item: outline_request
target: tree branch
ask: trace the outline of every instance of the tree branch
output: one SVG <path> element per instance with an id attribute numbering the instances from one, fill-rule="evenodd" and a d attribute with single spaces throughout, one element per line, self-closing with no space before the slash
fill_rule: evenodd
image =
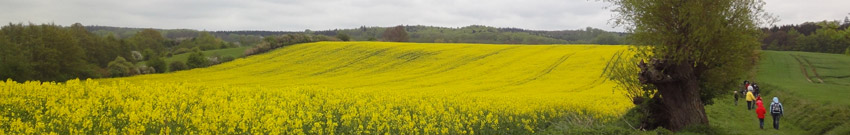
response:
<path id="1" fill-rule="evenodd" d="M 665 64 L 665 61 L 656 59 L 652 58 L 649 63 L 647 63 L 642 60 L 638 65 L 638 66 L 641 70 L 640 74 L 639 72 L 639 77 L 640 83 L 644 84 L 653 83 L 651 84 L 662 83 L 667 83 L 675 81 L 675 79 L 669 75 L 666 74 L 662 71 Z"/>

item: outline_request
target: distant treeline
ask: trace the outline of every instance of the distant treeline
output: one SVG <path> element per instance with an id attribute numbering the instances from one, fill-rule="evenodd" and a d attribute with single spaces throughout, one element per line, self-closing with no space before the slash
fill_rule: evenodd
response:
<path id="1" fill-rule="evenodd" d="M 125 35 L 112 33 L 111 31 L 99 31 L 104 33 L 99 35 L 95 32 L 91 32 L 81 24 L 77 23 L 67 27 L 51 24 L 10 24 L 0 28 L 0 71 L 0 78 L 5 79 L 10 78 L 16 81 L 36 80 L 45 81 L 63 81 L 75 78 L 89 78 L 127 76 L 138 74 L 155 73 L 178 70 L 183 68 L 169 70 L 162 58 L 175 54 L 225 48 L 238 47 L 239 45 L 226 42 L 206 32 L 191 33 L 196 35 L 181 39 L 169 39 L 158 31 L 153 29 L 134 29 L 132 34 Z M 202 67 L 214 62 L 206 62 L 207 57 L 201 55 L 199 59 L 203 59 L 201 65 L 183 64 L 189 67 Z"/>
<path id="2" fill-rule="evenodd" d="M 820 52 L 825 53 L 842 53 L 850 55 L 850 29 L 847 28 L 850 26 L 850 19 L 846 18 L 842 21 L 832 21 L 808 22 L 797 25 L 787 25 L 775 26 L 768 28 L 762 28 L 762 30 L 765 34 L 762 40 L 762 49 L 767 50 L 794 51 Z"/>
<path id="3" fill-rule="evenodd" d="M 500 28 L 477 25 L 455 28 L 415 25 L 410 26 L 403 26 L 409 37 L 408 42 L 437 43 L 478 43 L 501 44 L 631 44 L 626 39 L 627 33 L 615 32 L 610 32 L 595 28 L 588 27 L 584 29 L 551 31 L 529 30 L 514 28 Z M 226 41 L 249 46 L 255 45 L 261 42 L 264 37 L 273 36 L 297 34 L 326 35 L 327 36 L 336 37 L 340 35 L 345 35 L 354 41 L 377 41 L 382 40 L 384 32 L 391 27 L 372 27 L 360 26 L 362 27 L 351 29 L 340 29 L 315 31 L 311 30 L 297 31 L 212 31 L 211 34 Z M 108 33 L 112 33 L 119 37 L 129 37 L 140 28 L 128 28 L 101 26 L 88 26 L 89 30 L 102 35 Z M 158 29 L 165 37 L 174 39 L 189 38 L 196 36 L 201 31 L 182 29 Z"/>
<path id="4" fill-rule="evenodd" d="M 245 31 L 223 32 L 215 32 L 186 29 L 157 29 L 149 28 L 159 32 L 166 38 L 178 41 L 199 37 L 203 33 L 207 33 L 225 41 L 242 46 L 252 46 L 262 42 L 262 37 L 267 36 L 299 33 L 301 32 L 286 32 L 264 31 Z M 85 28 L 94 34 L 102 36 L 111 35 L 120 39 L 130 37 L 147 28 L 131 28 L 123 27 L 101 26 L 85 26 Z"/>
<path id="5" fill-rule="evenodd" d="M 436 43 L 477 43 L 500 44 L 630 44 L 626 40 L 627 33 L 610 32 L 599 29 L 589 27 L 585 29 L 573 30 L 549 31 L 543 31 L 529 30 L 514 28 L 498 28 L 485 26 L 475 25 L 458 28 L 452 28 L 416 25 L 417 26 L 404 26 L 405 31 L 409 34 L 409 42 Z M 357 41 L 365 41 L 380 40 L 384 31 L 391 27 L 366 27 L 364 26 L 356 29 L 346 29 L 322 31 L 314 31 L 310 33 L 333 36 L 340 34 L 345 34 Z"/>

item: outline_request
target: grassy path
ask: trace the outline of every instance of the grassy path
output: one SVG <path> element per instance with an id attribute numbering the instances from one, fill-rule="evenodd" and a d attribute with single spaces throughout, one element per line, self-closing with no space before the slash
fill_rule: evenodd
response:
<path id="1" fill-rule="evenodd" d="M 731 134 L 744 134 L 751 135 L 756 134 L 797 135 L 806 134 L 806 132 L 795 125 L 793 125 L 789 119 L 780 119 L 780 130 L 773 129 L 772 118 L 769 113 L 765 114 L 765 129 L 759 129 L 759 124 L 755 109 L 749 110 L 746 109 L 746 100 L 741 99 L 736 107 L 734 103 L 730 93 L 728 97 L 719 99 L 712 105 L 706 106 L 706 113 L 707 113 L 712 126 L 724 133 Z M 769 100 L 764 105 L 766 109 L 769 109 Z"/>
<path id="2" fill-rule="evenodd" d="M 754 110 L 746 110 L 746 101 L 741 99 L 736 107 L 734 104 L 730 89 L 729 95 L 719 98 L 714 105 L 706 106 L 706 110 L 712 127 L 726 134 L 847 134 L 850 126 L 847 121 L 850 111 L 847 107 L 850 101 L 850 85 L 846 85 L 849 81 L 846 76 L 850 75 L 850 57 L 833 54 L 798 52 L 772 51 L 764 51 L 758 69 L 755 81 L 762 85 L 762 96 L 765 100 L 765 108 L 769 108 L 769 104 L 773 96 L 779 97 L 785 108 L 786 114 L 780 121 L 781 130 L 772 130 L 772 117 L 768 113 L 765 118 L 765 130 L 758 129 L 758 120 Z"/>

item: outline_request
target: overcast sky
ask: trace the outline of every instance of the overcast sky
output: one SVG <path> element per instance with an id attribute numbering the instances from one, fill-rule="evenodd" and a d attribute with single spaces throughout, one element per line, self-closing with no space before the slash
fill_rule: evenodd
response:
<path id="1" fill-rule="evenodd" d="M 0 0 L 0 23 L 53 23 L 65 26 L 78 22 L 87 25 L 96 25 L 149 28 L 164 28 L 168 29 L 183 28 L 202 30 L 263 30 L 284 31 L 323 30 L 339 28 L 353 28 L 364 26 L 423 25 L 450 27 L 461 27 L 475 24 L 499 27 L 510 27 L 539 30 L 569 30 L 593 27 L 606 30 L 623 31 L 623 28 L 615 28 L 609 23 L 612 13 L 609 9 L 605 9 L 609 4 L 592 0 Z M 767 10 L 778 16 L 780 20 L 777 24 L 796 24 L 808 21 L 833 20 L 841 20 L 850 13 L 850 0 L 765 0 Z"/>

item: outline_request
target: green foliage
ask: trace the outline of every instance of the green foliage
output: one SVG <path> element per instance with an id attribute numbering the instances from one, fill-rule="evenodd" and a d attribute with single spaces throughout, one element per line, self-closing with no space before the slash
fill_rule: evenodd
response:
<path id="1" fill-rule="evenodd" d="M 692 65 L 700 82 L 700 94 L 703 102 L 710 104 L 713 98 L 727 90 L 737 88 L 738 81 L 746 76 L 746 72 L 753 67 L 757 55 L 755 51 L 759 46 L 758 38 L 761 32 L 757 29 L 760 24 L 770 23 L 773 18 L 763 10 L 764 1 L 758 0 L 725 0 L 703 1 L 688 1 L 652 0 L 647 1 L 627 0 L 605 0 L 619 6 L 613 10 L 619 13 L 615 18 L 615 22 L 633 33 L 631 37 L 636 44 L 649 47 L 641 48 L 639 57 L 646 58 L 653 58 L 667 60 L 671 63 L 676 63 Z"/>
<path id="2" fill-rule="evenodd" d="M 252 46 L 257 44 L 261 42 L 263 36 L 272 35 L 277 35 L 275 34 L 267 34 L 270 33 L 274 33 L 276 32 L 260 31 L 220 31 L 208 33 L 226 42 L 232 42 L 233 44 L 227 47 L 233 47 Z M 113 36 L 119 39 L 131 37 L 143 30 L 142 28 L 128 28 L 122 27 L 100 26 L 85 26 L 94 34 L 100 36 Z M 178 41 L 189 40 L 196 38 L 205 31 L 200 31 L 188 29 L 155 29 L 158 31 L 165 37 L 169 39 Z M 166 47 L 174 47 L 168 45 Z"/>
<path id="3" fill-rule="evenodd" d="M 28 62 L 27 51 L 21 51 L 22 45 L 8 41 L 2 33 L 0 33 L 0 49 L 0 58 L 0 74 L 0 78 L 12 78 L 18 81 L 30 80 L 35 71 L 31 70 L 31 66 Z"/>
<path id="4" fill-rule="evenodd" d="M 187 48 L 181 48 L 183 47 L 176 49 L 173 53 L 173 55 L 181 54 L 193 51 Z"/>
<path id="5" fill-rule="evenodd" d="M 167 68 L 168 65 L 166 63 L 161 57 L 157 56 L 153 55 L 155 56 L 149 57 L 149 60 L 146 62 L 147 66 L 148 66 L 155 69 L 156 73 L 163 73 L 167 71 L 168 71 Z"/>
<path id="6" fill-rule="evenodd" d="M 35 80 L 46 81 L 63 81 L 74 78 L 87 78 L 100 77 L 113 71 L 119 76 L 127 76 L 156 70 L 160 72 L 166 71 L 167 63 L 150 59 L 170 54 L 169 50 L 188 51 L 184 49 L 176 49 L 178 44 L 162 35 L 183 39 L 198 35 L 196 42 L 188 48 L 197 47 L 207 49 L 230 48 L 238 45 L 225 42 L 209 33 L 190 30 L 165 30 L 122 28 L 107 28 L 96 26 L 86 26 L 76 23 L 68 27 L 64 27 L 52 24 L 37 25 L 33 24 L 9 24 L 0 30 L 0 56 L 0 78 L 10 78 L 17 81 Z M 132 64 L 123 67 L 114 65 L 111 70 L 109 64 L 119 57 L 128 63 L 144 63 L 152 67 L 136 67 Z M 249 42 L 258 36 L 232 36 L 238 37 L 244 41 Z M 86 28 L 95 28 L 91 32 Z"/>
<path id="7" fill-rule="evenodd" d="M 337 34 L 336 38 L 337 38 L 343 41 L 350 41 L 350 36 L 348 34 L 342 33 L 338 33 L 340 34 Z"/>
<path id="8" fill-rule="evenodd" d="M 188 58 L 187 61 L 186 65 L 187 65 L 189 69 L 206 67 L 209 66 L 210 62 L 209 61 L 202 52 L 198 51 L 194 51 L 196 52 L 191 53 Z"/>
<path id="9" fill-rule="evenodd" d="M 309 37 L 311 37 L 311 38 L 308 42 L 326 41 L 341 41 L 341 40 L 335 37 L 328 36 L 324 35 L 314 35 Z"/>
<path id="10" fill-rule="evenodd" d="M 131 57 L 130 61 L 134 63 L 136 62 L 143 61 L 144 61 L 145 55 L 142 53 L 138 51 L 130 51 L 130 55 Z"/>
<path id="11" fill-rule="evenodd" d="M 233 57 L 234 59 L 243 56 L 243 53 L 250 47 L 240 47 L 238 48 L 218 49 L 214 50 L 200 51 L 203 53 L 207 56 L 212 56 L 229 57 Z M 184 63 L 186 63 L 189 55 L 193 53 L 184 53 L 182 54 L 174 55 L 171 57 L 165 58 L 163 59 L 167 62 L 165 63 L 170 63 L 174 61 L 180 61 Z"/>
<path id="12" fill-rule="evenodd" d="M 775 50 L 794 51 L 820 52 L 827 53 L 834 53 L 838 54 L 842 53 L 846 48 L 850 47 L 850 29 L 846 29 L 850 24 L 847 23 L 841 24 L 837 21 L 823 21 L 819 22 L 808 22 L 797 25 L 784 25 L 780 27 L 767 28 L 763 28 L 763 31 L 767 34 L 762 41 L 762 44 L 768 45 L 765 49 Z M 805 32 L 801 34 L 798 30 Z"/>
<path id="13" fill-rule="evenodd" d="M 166 49 L 165 42 L 166 44 L 167 39 L 162 36 L 161 33 L 153 29 L 144 29 L 131 37 L 127 41 L 130 45 L 132 50 L 140 50 L 151 49 L 156 53 L 164 52 Z"/>
<path id="14" fill-rule="evenodd" d="M 94 68 L 107 67 L 108 62 L 112 61 L 114 57 L 119 55 L 120 52 L 123 52 L 120 47 L 120 43 L 114 41 L 114 39 L 111 39 L 99 37 L 87 31 L 83 25 L 79 23 L 75 23 L 68 28 L 78 43 L 85 51 L 85 60 L 89 63 L 93 63 L 99 66 Z"/>
<path id="15" fill-rule="evenodd" d="M 138 60 L 141 61 L 149 60 L 153 57 L 159 57 L 157 53 L 156 53 L 151 49 L 144 49 L 141 53 L 142 56 L 141 59 Z"/>
<path id="16" fill-rule="evenodd" d="M 221 37 L 221 39 L 228 42 L 232 42 L 237 45 L 234 46 L 252 46 L 260 43 L 261 41 L 262 43 L 262 36 L 255 35 L 251 35 L 233 34 L 231 33 L 224 37 Z"/>
<path id="17" fill-rule="evenodd" d="M 658 125 L 676 131 L 683 131 L 690 126 L 705 125 L 710 124 L 705 112 L 704 105 L 711 105 L 716 97 L 730 90 L 739 88 L 738 83 L 742 78 L 748 77 L 748 71 L 753 68 L 757 59 L 757 51 L 761 32 L 757 27 L 762 24 L 772 23 L 772 16 L 763 10 L 764 1 L 758 0 L 721 0 L 699 1 L 659 0 L 603 0 L 616 6 L 611 10 L 618 13 L 613 20 L 617 25 L 624 26 L 628 32 L 632 32 L 631 41 L 638 45 L 635 57 L 641 60 L 640 71 L 632 73 L 640 79 L 639 83 L 655 85 L 660 94 L 654 96 L 649 100 L 660 99 L 659 107 L 653 105 L 648 119 L 659 119 Z M 653 124 L 648 128 L 653 128 L 657 125 Z"/>
<path id="18" fill-rule="evenodd" d="M 592 43 L 596 44 L 609 45 L 615 45 L 622 44 L 617 38 L 614 34 L 608 33 L 603 33 L 605 34 L 600 34 L 594 38 Z"/>
<path id="19" fill-rule="evenodd" d="M 217 38 L 211 34 L 207 32 L 200 32 L 197 38 L 193 38 L 189 40 L 185 40 L 180 42 L 180 43 L 177 48 L 193 48 L 197 47 L 201 49 L 202 50 L 211 50 L 215 49 L 228 48 L 232 46 L 226 42 L 222 40 Z"/>
<path id="20" fill-rule="evenodd" d="M 850 47 L 850 30 L 842 30 L 844 31 L 838 29 L 838 22 L 828 22 L 824 21 L 819 23 L 821 29 L 817 29 L 813 34 L 796 38 L 796 44 L 800 47 L 796 48 L 801 51 L 817 52 L 834 53 L 842 53 L 842 48 Z"/>
<path id="21" fill-rule="evenodd" d="M 126 59 L 120 56 L 118 56 L 112 61 L 108 63 L 108 68 L 107 66 L 108 71 L 112 77 L 118 77 L 129 76 L 134 75 L 139 73 L 135 70 L 135 69 L 134 65 L 126 60 Z"/>
<path id="22" fill-rule="evenodd" d="M 6 42 L 4 46 L 17 48 L 6 51 L 16 51 L 8 54 L 2 54 L 16 59 L 12 60 L 5 58 L 1 61 L 9 61 L 10 65 L 3 64 L 3 70 L 19 72 L 21 73 L 8 73 L 10 76 L 0 76 L 3 78 L 11 78 L 17 81 L 23 81 L 31 79 L 49 81 L 62 81 L 73 78 L 87 78 L 96 76 L 92 70 L 88 69 L 88 64 L 86 60 L 86 52 L 74 37 L 71 31 L 60 26 L 50 24 L 35 25 L 10 24 L 2 28 L 1 32 Z"/>
<path id="23" fill-rule="evenodd" d="M 605 69 L 603 73 L 609 79 L 617 84 L 616 89 L 625 91 L 626 98 L 632 99 L 636 103 L 640 104 L 641 101 L 636 100 L 643 100 L 651 98 L 656 94 L 657 90 L 651 85 L 639 83 L 639 77 L 634 74 L 640 72 L 640 69 L 636 65 L 642 58 L 636 54 L 630 53 L 640 49 L 633 47 L 629 49 L 631 51 L 623 51 L 619 52 L 613 56 L 611 61 L 607 64 Z"/>
<path id="24" fill-rule="evenodd" d="M 170 63 L 170 70 L 171 72 L 183 70 L 189 69 L 187 65 L 184 62 L 180 61 L 174 61 Z"/>

